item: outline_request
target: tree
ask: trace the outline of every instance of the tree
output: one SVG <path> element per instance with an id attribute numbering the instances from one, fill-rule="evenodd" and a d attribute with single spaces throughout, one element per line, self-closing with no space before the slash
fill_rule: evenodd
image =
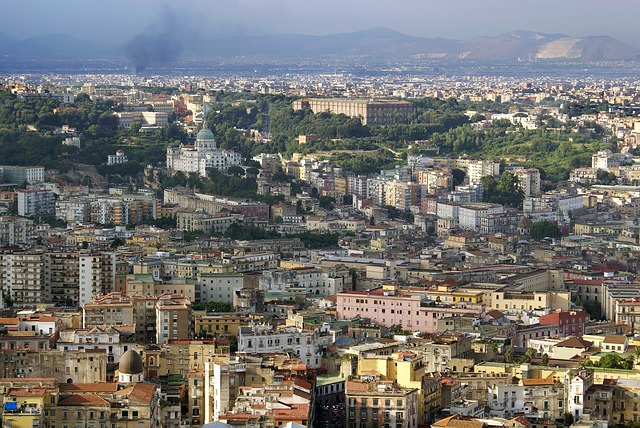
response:
<path id="1" fill-rule="evenodd" d="M 505 359 L 505 362 L 509 363 L 513 361 L 513 350 L 510 348 L 506 350 L 504 355 Z"/>
<path id="2" fill-rule="evenodd" d="M 532 348 L 528 348 L 523 357 L 522 360 L 523 363 L 529 363 L 535 355 L 535 350 Z"/>
<path id="3" fill-rule="evenodd" d="M 452 170 L 453 182 L 454 186 L 457 186 L 463 184 L 466 174 L 463 170 L 457 168 L 453 168 Z"/>
<path id="4" fill-rule="evenodd" d="M 542 364 L 543 366 L 547 366 L 549 362 L 549 355 L 546 353 L 545 352 L 542 356 Z"/>
<path id="5" fill-rule="evenodd" d="M 143 125 L 139 122 L 135 122 L 131 123 L 129 130 L 132 134 L 136 134 L 139 133 L 140 130 L 142 126 Z"/>
<path id="6" fill-rule="evenodd" d="M 520 186 L 520 183 L 517 177 L 509 171 L 504 171 L 497 183 L 493 176 L 485 176 L 480 179 L 484 189 L 484 202 L 495 203 L 516 208 L 520 208 L 524 199 L 524 193 Z"/>
<path id="7" fill-rule="evenodd" d="M 564 426 L 569 427 L 567 426 L 571 426 L 574 422 L 575 420 L 573 414 L 569 412 L 565 412 L 567 413 L 564 413 L 563 422 Z"/>
<path id="8" fill-rule="evenodd" d="M 602 313 L 602 310 L 599 302 L 592 300 L 586 300 L 582 306 L 592 320 L 604 320 L 605 318 Z"/>
<path id="9" fill-rule="evenodd" d="M 242 176 L 246 173 L 245 172 L 244 168 L 241 167 L 236 165 L 232 165 L 227 169 L 227 173 L 230 174 L 238 176 Z"/>
<path id="10" fill-rule="evenodd" d="M 110 246 L 113 249 L 115 249 L 123 245 L 125 245 L 126 242 L 121 238 L 118 237 L 113 240 Z"/>
<path id="11" fill-rule="evenodd" d="M 545 238 L 558 238 L 562 236 L 562 233 L 559 228 L 556 224 L 549 221 L 544 220 L 539 222 L 534 223 L 531 228 L 530 233 L 531 238 L 537 241 L 541 241 Z"/>
<path id="12" fill-rule="evenodd" d="M 633 368 L 634 361 L 633 357 L 629 358 L 624 358 L 619 354 L 611 352 L 602 356 L 598 361 L 594 363 L 590 361 L 587 362 L 587 365 L 592 365 L 596 367 L 604 368 L 617 369 L 622 369 L 629 370 Z"/>

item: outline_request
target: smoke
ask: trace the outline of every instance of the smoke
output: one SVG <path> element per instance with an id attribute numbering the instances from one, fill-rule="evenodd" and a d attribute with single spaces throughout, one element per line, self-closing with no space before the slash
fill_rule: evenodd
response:
<path id="1" fill-rule="evenodd" d="M 132 63 L 136 72 L 143 72 L 147 67 L 162 65 L 169 63 L 178 59 L 183 51 L 183 44 L 180 39 L 182 35 L 178 31 L 180 21 L 174 12 L 165 5 L 160 15 L 158 20 L 144 31 L 133 36 L 125 45 L 124 50 L 126 56 Z"/>

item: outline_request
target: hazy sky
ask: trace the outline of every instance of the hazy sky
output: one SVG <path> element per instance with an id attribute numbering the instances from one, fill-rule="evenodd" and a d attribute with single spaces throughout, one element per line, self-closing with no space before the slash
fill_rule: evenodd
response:
<path id="1" fill-rule="evenodd" d="M 486 35 L 493 36 L 507 31 L 521 29 L 552 33 L 564 33 L 577 36 L 590 35 L 608 35 L 640 48 L 640 26 L 637 22 L 640 11 L 640 1 L 636 0 L 331 0 L 199 0 L 177 1 L 142 0 L 0 0 L 0 31 L 20 39 L 42 34 L 68 33 L 87 40 L 122 42 L 152 27 L 175 25 L 180 32 L 186 25 L 191 31 L 205 36 L 243 34 L 279 34 L 294 33 L 319 35 L 360 30 L 375 27 L 387 27 L 407 34 L 427 37 L 464 38 Z"/>

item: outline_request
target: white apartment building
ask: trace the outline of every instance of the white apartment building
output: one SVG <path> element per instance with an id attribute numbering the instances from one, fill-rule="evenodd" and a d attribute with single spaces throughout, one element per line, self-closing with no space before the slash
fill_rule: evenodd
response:
<path id="1" fill-rule="evenodd" d="M 347 178 L 347 186 L 349 193 L 357 195 L 363 197 L 367 197 L 367 177 L 362 175 L 354 176 L 352 175 Z"/>
<path id="2" fill-rule="evenodd" d="M 123 150 L 117 150 L 115 154 L 116 155 L 108 155 L 107 164 L 108 165 L 113 165 L 122 164 L 128 162 L 128 158 Z"/>
<path id="3" fill-rule="evenodd" d="M 562 192 L 545 193 L 539 197 L 525 197 L 523 204 L 523 210 L 525 214 L 535 218 L 545 214 L 557 215 L 559 221 L 568 222 L 570 219 L 570 213 L 584 207 L 584 196 L 580 194 L 575 195 Z"/>
<path id="4" fill-rule="evenodd" d="M 583 369 L 576 373 L 570 370 L 566 373 L 564 379 L 566 403 L 566 411 L 572 414 L 575 420 L 578 421 L 582 418 L 584 411 L 585 392 L 594 384 L 593 373 L 587 371 Z"/>
<path id="5" fill-rule="evenodd" d="M 520 385 L 504 385 L 496 384 L 488 388 L 487 404 L 490 409 L 489 414 L 490 417 L 497 417 L 509 419 L 513 417 L 517 414 L 525 413 L 525 387 Z"/>
<path id="6" fill-rule="evenodd" d="M 480 227 L 481 219 L 489 217 L 490 215 L 502 213 L 504 212 L 504 207 L 498 204 L 480 203 L 464 203 L 459 206 L 458 211 L 458 228 L 473 231 L 479 231 Z"/>
<path id="7" fill-rule="evenodd" d="M 243 352 L 249 354 L 276 353 L 286 352 L 297 357 L 310 368 L 316 368 L 321 367 L 322 358 L 322 354 L 318 344 L 319 337 L 317 332 L 307 331 L 293 327 L 286 327 L 275 330 L 269 326 L 261 325 L 259 326 L 247 326 L 239 328 L 238 345 L 238 352 Z"/>
<path id="8" fill-rule="evenodd" d="M 115 283 L 115 273 L 116 257 L 115 253 L 101 253 L 99 254 L 81 254 L 78 259 L 79 265 L 79 279 L 78 284 L 79 294 L 79 302 L 80 306 L 93 302 L 94 298 L 107 294 L 112 291 Z"/>
<path id="9" fill-rule="evenodd" d="M 244 275 L 232 273 L 228 274 L 220 273 L 222 274 L 198 274 L 196 286 L 196 298 L 198 302 L 221 302 L 233 304 L 234 300 L 234 294 L 244 288 Z"/>
<path id="10" fill-rule="evenodd" d="M 259 289 L 268 292 L 291 292 L 308 293 L 316 295 L 333 295 L 339 292 L 343 291 L 345 284 L 351 280 L 347 267 L 334 267 L 318 268 L 308 267 L 310 268 L 286 269 L 264 270 L 259 280 Z"/>
<path id="11" fill-rule="evenodd" d="M 488 175 L 493 176 L 499 175 L 500 171 L 500 164 L 497 162 L 485 160 L 476 160 L 472 161 L 469 161 L 467 174 L 470 184 L 478 184 L 481 182 L 481 178 Z"/>
<path id="12" fill-rule="evenodd" d="M 0 254 L 0 284 L 3 284 L 3 293 L 9 293 L 15 305 L 20 306 L 37 302 L 45 302 L 50 301 L 51 296 L 51 292 L 50 288 L 45 286 L 45 269 L 43 265 L 43 253 L 20 253 Z"/>
<path id="13" fill-rule="evenodd" d="M 18 198 L 17 210 L 19 215 L 24 216 L 51 216 L 55 215 L 55 195 L 52 190 L 44 189 L 29 189 L 25 190 L 18 190 L 17 193 Z"/>
<path id="14" fill-rule="evenodd" d="M 90 204 L 88 200 L 84 199 L 77 199 L 75 198 L 71 200 L 57 200 L 55 206 L 55 215 L 57 219 L 63 220 L 69 222 L 85 222 L 90 221 Z"/>
<path id="15" fill-rule="evenodd" d="M 387 180 L 381 179 L 367 179 L 367 189 L 366 196 L 372 200 L 375 205 L 387 205 L 386 196 L 386 190 Z"/>
<path id="16" fill-rule="evenodd" d="M 625 155 L 618 153 L 613 153 L 609 150 L 604 150 L 596 153 L 592 155 L 592 168 L 599 169 L 607 170 L 611 168 L 620 166 L 625 159 Z"/>
<path id="17" fill-rule="evenodd" d="M 107 363 L 113 363 L 118 362 L 123 354 L 133 347 L 131 343 L 120 343 L 120 332 L 113 327 L 107 326 L 105 327 L 95 327 L 88 329 L 65 330 L 60 333 L 60 337 L 58 341 L 58 348 L 67 351 L 75 351 L 84 349 L 89 350 L 96 350 L 94 349 L 104 350 L 107 356 Z"/>
<path id="18" fill-rule="evenodd" d="M 518 168 L 514 168 L 512 171 L 516 176 L 520 182 L 521 189 L 523 190 L 525 196 L 537 195 L 540 191 L 541 185 L 540 171 L 535 168 L 524 168 L 520 167 Z"/>

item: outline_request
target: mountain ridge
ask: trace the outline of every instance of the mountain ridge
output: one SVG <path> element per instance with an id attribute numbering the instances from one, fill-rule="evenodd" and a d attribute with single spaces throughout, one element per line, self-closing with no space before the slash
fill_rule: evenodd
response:
<path id="1" fill-rule="evenodd" d="M 526 30 L 514 30 L 494 36 L 482 36 L 460 40 L 437 37 L 412 36 L 384 27 L 376 27 L 360 31 L 322 35 L 285 34 L 254 36 L 245 35 L 213 39 L 193 40 L 175 33 L 176 46 L 167 46 L 167 38 L 155 40 L 152 36 L 132 38 L 142 43 L 156 44 L 151 46 L 132 46 L 143 53 L 154 52 L 159 61 L 171 62 L 186 56 L 191 58 L 270 57 L 278 58 L 345 57 L 357 56 L 380 59 L 425 59 L 434 58 L 469 61 L 508 61 L 537 60 L 560 61 L 569 60 L 578 62 L 630 60 L 640 59 L 640 49 L 628 45 L 608 36 L 591 36 L 577 37 L 559 33 L 551 34 Z M 109 46 L 87 41 L 66 33 L 36 36 L 21 40 L 16 39 L 5 33 L 0 33 L 0 56 L 13 56 L 48 59 L 72 57 L 82 59 L 109 57 L 133 61 L 146 55 L 126 55 L 132 48 L 131 42 Z M 174 49 L 171 55 L 162 55 L 164 49 Z M 160 64 L 134 64 L 141 67 Z"/>

